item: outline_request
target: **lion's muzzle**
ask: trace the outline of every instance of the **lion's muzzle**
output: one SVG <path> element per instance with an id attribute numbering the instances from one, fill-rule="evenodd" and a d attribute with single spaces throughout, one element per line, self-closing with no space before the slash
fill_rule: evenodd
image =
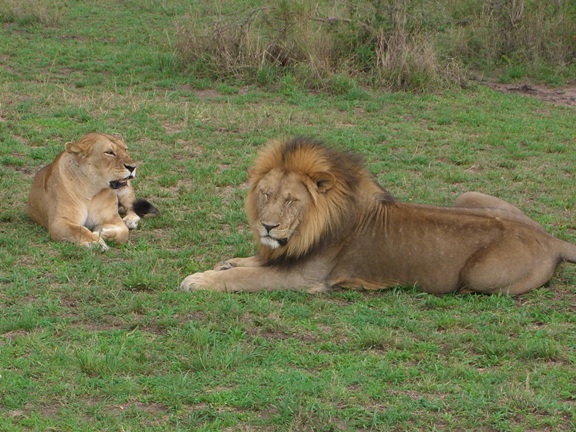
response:
<path id="1" fill-rule="evenodd" d="M 119 189 L 128 185 L 128 180 L 135 178 L 135 175 L 136 165 L 124 164 L 125 167 L 129 172 L 128 176 L 124 178 L 117 180 L 113 180 L 109 182 L 112 189 Z"/>
<path id="2" fill-rule="evenodd" d="M 285 238 L 277 239 L 269 235 L 265 235 L 260 238 L 260 242 L 265 245 L 273 249 L 275 249 L 279 247 L 284 246 L 288 243 L 288 238 Z"/>

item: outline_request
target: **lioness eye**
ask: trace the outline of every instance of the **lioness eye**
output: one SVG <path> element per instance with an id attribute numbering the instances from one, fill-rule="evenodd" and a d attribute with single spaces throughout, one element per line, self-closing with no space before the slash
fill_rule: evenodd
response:
<path id="1" fill-rule="evenodd" d="M 105 154 L 113 156 L 115 156 L 115 153 L 113 151 L 109 150 L 104 152 L 106 153 Z"/>

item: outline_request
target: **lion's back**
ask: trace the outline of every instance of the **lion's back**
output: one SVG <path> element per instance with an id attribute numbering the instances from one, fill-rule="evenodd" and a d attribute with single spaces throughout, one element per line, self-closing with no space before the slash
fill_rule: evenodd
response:
<path id="1" fill-rule="evenodd" d="M 48 191 L 47 187 L 47 183 L 52 176 L 53 167 L 56 162 L 55 160 L 53 163 L 44 167 L 35 176 L 30 191 L 27 206 L 28 214 L 31 220 L 45 227 L 48 227 L 48 211 L 47 204 L 50 198 L 47 195 Z"/>

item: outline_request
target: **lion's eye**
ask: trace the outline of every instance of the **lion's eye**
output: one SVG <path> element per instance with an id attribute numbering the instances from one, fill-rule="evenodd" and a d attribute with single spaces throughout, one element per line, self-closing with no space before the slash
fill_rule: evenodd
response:
<path id="1" fill-rule="evenodd" d="M 116 156 L 115 152 L 110 150 L 104 152 L 106 153 L 104 154 L 112 156 Z"/>
<path id="2" fill-rule="evenodd" d="M 269 197 L 269 193 L 263 192 L 262 194 L 264 198 L 265 201 L 268 201 Z"/>

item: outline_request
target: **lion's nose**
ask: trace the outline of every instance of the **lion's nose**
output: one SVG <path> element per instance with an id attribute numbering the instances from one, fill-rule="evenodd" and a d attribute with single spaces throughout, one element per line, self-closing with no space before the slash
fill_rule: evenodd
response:
<path id="1" fill-rule="evenodd" d="M 262 224 L 264 228 L 265 228 L 267 232 L 269 232 L 273 229 L 279 226 L 279 224 L 271 225 L 263 223 Z"/>
<path id="2" fill-rule="evenodd" d="M 136 165 L 130 164 L 124 164 L 125 168 L 129 170 L 131 174 L 133 171 L 134 173 L 135 168 L 136 170 Z"/>

